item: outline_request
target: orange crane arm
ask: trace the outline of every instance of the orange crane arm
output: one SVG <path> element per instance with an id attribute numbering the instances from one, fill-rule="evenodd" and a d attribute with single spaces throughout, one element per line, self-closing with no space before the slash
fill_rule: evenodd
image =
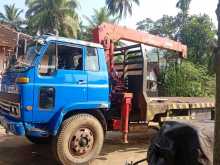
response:
<path id="1" fill-rule="evenodd" d="M 114 50 L 114 43 L 120 40 L 124 40 L 147 45 L 168 50 L 170 50 L 178 52 L 182 58 L 186 58 L 187 54 L 187 46 L 173 40 L 167 38 L 161 37 L 147 33 L 135 30 L 120 26 L 112 24 L 106 23 L 102 23 L 102 24 L 93 30 L 93 36 L 94 42 L 102 44 L 104 47 L 106 52 L 107 60 L 111 65 L 111 60 L 113 56 Z"/>

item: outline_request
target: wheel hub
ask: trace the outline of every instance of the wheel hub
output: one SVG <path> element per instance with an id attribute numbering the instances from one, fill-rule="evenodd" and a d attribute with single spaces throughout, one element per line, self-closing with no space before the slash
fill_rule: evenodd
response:
<path id="1" fill-rule="evenodd" d="M 89 128 L 80 128 L 77 132 L 76 130 L 75 137 L 74 135 L 70 143 L 70 150 L 73 155 L 83 155 L 87 153 L 92 149 L 94 141 L 94 136 L 92 132 Z"/>
<path id="2" fill-rule="evenodd" d="M 88 139 L 83 137 L 84 138 L 81 138 L 79 143 L 80 147 L 86 147 L 88 144 Z"/>

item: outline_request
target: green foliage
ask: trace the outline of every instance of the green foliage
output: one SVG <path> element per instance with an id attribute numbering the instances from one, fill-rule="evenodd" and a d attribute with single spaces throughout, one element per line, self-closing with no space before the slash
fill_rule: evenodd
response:
<path id="1" fill-rule="evenodd" d="M 164 70 L 160 77 L 160 81 L 163 89 L 165 89 L 165 94 L 168 96 L 214 96 L 215 86 L 215 79 L 213 69 L 214 64 L 213 55 L 213 51 L 215 47 L 216 43 L 216 31 L 214 26 L 210 18 L 206 15 L 195 15 L 189 16 L 187 13 L 189 6 L 190 0 L 188 0 L 187 4 L 182 5 L 184 0 L 179 0 L 177 6 L 181 11 L 177 16 L 173 17 L 165 15 L 161 18 L 155 21 L 148 18 L 144 20 L 137 23 L 137 28 L 144 31 L 164 37 L 168 37 L 175 40 L 178 40 L 187 45 L 188 49 L 188 58 L 189 62 L 185 62 L 180 66 L 176 66 L 172 64 L 167 63 L 167 59 L 171 56 L 173 56 L 173 53 L 165 51 L 160 50 L 166 60 L 165 64 L 167 69 Z"/>
<path id="2" fill-rule="evenodd" d="M 163 90 L 165 90 L 166 95 L 171 96 L 189 96 L 187 97 L 194 96 L 208 96 L 213 97 L 215 93 L 214 94 L 215 84 L 215 78 L 208 75 L 207 74 L 207 69 L 202 66 L 198 66 L 189 61 L 185 61 L 180 65 L 172 64 L 167 67 L 167 69 L 162 72 L 160 76 L 160 83 Z"/>
<path id="3" fill-rule="evenodd" d="M 208 65 L 209 61 L 210 63 L 210 58 L 212 58 L 213 50 L 215 46 L 216 40 L 215 38 L 216 32 L 215 28 L 209 16 L 205 15 L 194 15 L 189 17 L 188 16 L 187 22 L 181 31 L 180 36 L 182 42 L 188 46 L 188 56 L 189 60 L 196 64 Z"/>
<path id="4" fill-rule="evenodd" d="M 177 39 L 188 46 L 188 57 L 190 61 L 196 64 L 202 65 L 206 65 L 206 67 L 213 65 L 212 62 L 213 49 L 215 48 L 216 43 L 215 34 L 216 36 L 216 31 L 214 25 L 208 15 L 197 15 L 189 16 L 186 21 L 186 22 L 183 26 L 179 24 L 179 14 L 177 17 L 173 17 L 165 15 L 163 17 L 155 21 L 150 20 L 152 19 L 147 18 L 144 20 L 137 23 L 137 30 L 141 30 L 164 37 L 168 37 L 173 39 Z"/>
<path id="5" fill-rule="evenodd" d="M 90 30 L 89 32 L 88 26 L 85 26 L 81 20 L 79 23 L 79 28 L 77 34 L 77 39 L 87 41 L 91 41 L 92 39 L 92 35 Z"/>
<path id="6" fill-rule="evenodd" d="M 28 7 L 28 9 L 26 13 L 26 16 L 28 20 L 28 28 L 29 32 L 36 35 L 36 33 L 42 33 L 40 34 L 49 33 L 54 33 L 58 31 L 60 36 L 72 37 L 76 37 L 79 26 L 78 23 L 78 16 L 75 10 L 79 5 L 77 0 L 26 0 L 26 4 Z"/>
<path id="7" fill-rule="evenodd" d="M 21 18 L 20 16 L 23 11 L 24 10 L 19 9 L 15 7 L 15 4 L 11 4 L 13 5 L 4 5 L 4 9 L 5 11 L 4 13 L 0 13 L 0 21 L 7 24 L 11 25 L 12 27 L 18 29 L 16 30 L 21 30 L 21 26 L 24 22 Z"/>
<path id="8" fill-rule="evenodd" d="M 163 15 L 163 17 L 155 21 L 154 21 L 149 18 L 144 19 L 144 20 L 137 23 L 137 29 L 139 30 L 146 31 L 152 34 L 157 35 L 164 37 L 175 38 L 175 37 L 177 30 L 176 20 L 175 17 L 169 16 L 167 15 Z"/>
<path id="9" fill-rule="evenodd" d="M 85 17 L 89 24 L 90 29 L 91 28 L 94 28 L 101 24 L 101 23 L 106 22 L 114 23 L 117 20 L 113 18 L 112 17 L 110 13 L 109 13 L 107 8 L 105 7 L 103 7 L 99 9 L 93 9 L 93 15 L 90 17 L 92 18 L 90 18 L 86 16 Z"/>
<path id="10" fill-rule="evenodd" d="M 180 11 L 177 15 L 176 18 L 176 23 L 178 24 L 180 32 L 186 23 L 187 18 L 188 16 L 188 12 L 191 1 L 192 0 L 178 0 L 177 4 L 176 5 L 177 8 L 181 10 Z"/>
<path id="11" fill-rule="evenodd" d="M 182 14 L 185 15 L 188 13 L 189 7 L 191 0 L 178 0 L 177 5 L 176 3 L 176 7 L 180 9 Z"/>
<path id="12" fill-rule="evenodd" d="M 127 16 L 127 14 L 132 15 L 132 8 L 133 4 L 139 5 L 140 4 L 139 0 L 106 0 L 106 4 L 108 8 L 110 14 L 114 16 L 116 16 L 121 19 L 122 18 Z"/>
<path id="13" fill-rule="evenodd" d="M 93 13 L 91 17 L 84 16 L 87 21 L 89 24 L 86 26 L 85 27 L 81 21 L 80 27 L 80 30 L 78 34 L 78 38 L 84 40 L 92 40 L 92 30 L 104 22 L 114 23 L 117 19 L 112 17 L 110 13 L 108 11 L 106 7 L 103 7 L 99 9 L 93 9 Z"/>

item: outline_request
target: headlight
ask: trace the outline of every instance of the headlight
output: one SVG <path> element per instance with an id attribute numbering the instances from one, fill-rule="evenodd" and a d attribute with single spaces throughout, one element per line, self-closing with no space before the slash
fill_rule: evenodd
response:
<path id="1" fill-rule="evenodd" d="M 16 117 L 20 117 L 20 112 L 19 108 L 15 106 L 11 106 L 10 109 L 10 114 L 11 114 Z"/>

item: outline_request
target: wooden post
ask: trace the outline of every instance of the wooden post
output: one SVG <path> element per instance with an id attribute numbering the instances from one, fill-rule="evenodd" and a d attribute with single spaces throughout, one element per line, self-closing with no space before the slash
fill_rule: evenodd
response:
<path id="1" fill-rule="evenodd" d="M 214 159 L 213 164 L 216 165 L 220 165 L 220 0 L 219 0 L 216 12 L 217 17 L 218 21 L 218 43 L 217 47 L 215 51 L 215 59 L 216 63 L 215 67 L 216 75 L 216 103 L 215 120 L 215 136 L 214 153 Z"/>

